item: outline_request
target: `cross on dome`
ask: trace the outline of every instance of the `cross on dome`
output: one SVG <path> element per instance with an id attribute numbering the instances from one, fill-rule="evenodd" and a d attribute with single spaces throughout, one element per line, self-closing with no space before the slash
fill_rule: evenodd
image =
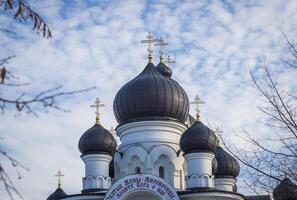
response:
<path id="1" fill-rule="evenodd" d="M 59 169 L 57 173 L 55 176 L 56 177 L 58 177 L 58 188 L 62 187 L 61 186 L 61 177 L 65 175 L 63 174 L 62 173 Z"/>
<path id="2" fill-rule="evenodd" d="M 101 103 L 102 102 L 98 99 L 100 98 L 96 98 L 96 100 L 93 105 L 92 105 L 89 107 L 95 108 L 96 122 L 96 124 L 100 124 L 100 114 L 99 109 L 100 107 L 104 107 L 105 105 Z"/>
<path id="3" fill-rule="evenodd" d="M 160 50 L 159 49 L 160 57 L 160 63 L 164 62 L 163 61 L 163 53 L 164 55 L 163 48 L 165 46 L 169 44 L 163 41 L 165 40 L 161 37 L 160 37 L 154 45 L 157 46 L 159 46 Z"/>
<path id="4" fill-rule="evenodd" d="M 200 111 L 199 107 L 201 107 L 198 105 L 203 104 L 205 104 L 205 102 L 200 100 L 202 99 L 197 95 L 196 96 L 194 99 L 195 100 L 189 103 L 196 105 L 196 109 L 195 107 L 196 113 L 196 120 L 199 121 L 200 121 Z"/>
<path id="5" fill-rule="evenodd" d="M 168 54 L 167 59 L 165 62 L 169 64 L 168 65 L 172 63 L 176 63 L 175 62 L 174 58 L 173 60 Z"/>
<path id="6" fill-rule="evenodd" d="M 152 63 L 152 52 L 153 54 L 152 47 L 152 43 L 157 42 L 158 40 L 153 38 L 153 36 L 151 32 L 148 32 L 148 35 L 147 35 L 145 40 L 141 40 L 141 43 L 147 43 L 148 45 L 148 50 L 147 48 L 148 53 L 148 57 L 149 63 Z"/>

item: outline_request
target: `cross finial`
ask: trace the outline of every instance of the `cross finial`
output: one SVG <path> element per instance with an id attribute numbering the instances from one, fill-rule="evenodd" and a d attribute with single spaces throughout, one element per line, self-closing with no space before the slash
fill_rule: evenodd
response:
<path id="1" fill-rule="evenodd" d="M 62 173 L 59 169 L 57 173 L 55 176 L 56 177 L 58 177 L 58 188 L 62 187 L 61 186 L 61 177 L 65 175 L 63 174 Z"/>
<path id="2" fill-rule="evenodd" d="M 96 98 L 96 100 L 92 106 L 91 104 L 91 107 L 96 109 L 95 113 L 96 117 L 96 124 L 100 124 L 100 114 L 99 109 L 100 107 L 104 107 L 105 105 L 101 103 L 102 102 L 98 99 L 100 98 Z"/>
<path id="3" fill-rule="evenodd" d="M 164 41 L 162 37 L 160 37 L 157 41 L 157 43 L 153 45 L 158 46 L 159 46 L 160 50 L 159 49 L 160 57 L 160 63 L 162 63 L 164 58 L 163 57 L 164 52 L 163 51 L 163 47 L 169 44 L 165 42 Z"/>
<path id="4" fill-rule="evenodd" d="M 194 101 L 191 102 L 191 104 L 195 104 L 196 106 L 196 110 L 195 108 L 196 112 L 196 120 L 199 121 L 200 121 L 200 112 L 199 105 L 201 104 L 205 104 L 205 103 L 203 100 L 202 102 L 200 98 L 197 94 L 194 100 Z"/>
<path id="5" fill-rule="evenodd" d="M 175 60 L 174 60 L 168 55 L 166 62 L 167 64 L 168 62 L 168 65 L 172 63 L 175 63 Z"/>
<path id="6" fill-rule="evenodd" d="M 149 63 L 152 63 L 152 51 L 153 53 L 152 48 L 152 44 L 153 42 L 157 42 L 158 40 L 153 38 L 153 34 L 152 36 L 151 32 L 148 32 L 148 35 L 147 35 L 145 40 L 141 40 L 141 43 L 147 43 L 148 45 L 148 50 L 147 48 L 148 53 L 148 57 Z"/>

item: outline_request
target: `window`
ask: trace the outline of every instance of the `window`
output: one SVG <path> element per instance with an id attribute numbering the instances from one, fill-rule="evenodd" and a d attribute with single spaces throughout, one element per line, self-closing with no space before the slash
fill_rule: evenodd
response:
<path id="1" fill-rule="evenodd" d="M 159 177 L 164 178 L 164 167 L 160 166 L 162 167 L 159 167 Z"/>
<path id="2" fill-rule="evenodd" d="M 141 172 L 141 171 L 140 167 L 136 167 L 135 169 L 135 173 L 138 174 L 142 173 Z"/>

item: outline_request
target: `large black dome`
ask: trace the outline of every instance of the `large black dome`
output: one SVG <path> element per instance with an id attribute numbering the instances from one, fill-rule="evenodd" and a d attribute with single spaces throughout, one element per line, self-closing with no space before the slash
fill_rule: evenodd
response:
<path id="1" fill-rule="evenodd" d="M 282 182 L 273 190 L 273 196 L 275 200 L 296 200 L 297 198 L 297 185 L 292 182 L 289 178 L 284 178 Z"/>
<path id="2" fill-rule="evenodd" d="M 166 77 L 157 71 L 155 67 L 152 63 L 148 63 L 144 70 L 135 78 L 123 86 L 118 92 L 114 100 L 113 107 L 115 116 L 119 124 L 127 122 L 140 120 L 144 120 L 165 119 L 163 118 L 173 119 L 184 123 L 188 117 L 189 105 L 188 97 L 183 89 L 179 84 L 169 77 Z"/>
<path id="3" fill-rule="evenodd" d="M 214 132 L 206 126 L 201 122 L 200 121 L 196 121 L 190 128 L 185 131 L 181 137 L 180 142 L 180 147 L 182 151 L 186 154 L 196 152 L 215 152 L 217 147 L 219 143 L 217 138 Z"/>
<path id="4" fill-rule="evenodd" d="M 113 155 L 116 150 L 117 145 L 115 140 L 111 133 L 99 124 L 95 124 L 92 128 L 88 129 L 81 137 L 78 146 L 80 151 L 83 155 L 87 154 L 98 153 L 107 153 Z"/>
<path id="5" fill-rule="evenodd" d="M 216 170 L 215 176 L 216 178 L 221 177 L 230 177 L 234 178 L 238 176 L 240 169 L 240 167 L 238 162 L 235 158 L 225 151 L 222 147 L 218 147 L 215 154 L 215 157 L 217 161 L 218 165 L 217 172 Z"/>
<path id="6" fill-rule="evenodd" d="M 48 200 L 58 200 L 67 196 L 67 195 L 60 187 L 56 189 L 56 191 L 51 194 L 47 199 Z"/>

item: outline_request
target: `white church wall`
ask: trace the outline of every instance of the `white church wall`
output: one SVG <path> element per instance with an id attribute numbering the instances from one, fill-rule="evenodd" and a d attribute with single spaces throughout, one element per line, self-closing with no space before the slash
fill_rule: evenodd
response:
<path id="1" fill-rule="evenodd" d="M 214 187 L 214 176 L 212 173 L 212 161 L 215 156 L 211 153 L 206 153 L 200 152 L 202 153 L 192 153 L 185 155 L 186 162 L 187 168 L 186 184 L 186 188 L 205 187 Z"/>
<path id="2" fill-rule="evenodd" d="M 215 188 L 219 190 L 230 191 L 232 192 L 234 189 L 235 184 L 236 186 L 236 179 L 230 178 L 215 178 L 214 181 L 215 184 Z"/>
<path id="3" fill-rule="evenodd" d="M 83 189 L 103 188 L 106 189 L 110 187 L 111 185 L 111 181 L 109 175 L 109 164 L 113 158 L 109 155 L 105 154 L 88 154 L 81 157 L 85 164 L 85 178 L 83 178 Z"/>
<path id="4" fill-rule="evenodd" d="M 187 126 L 178 122 L 172 121 L 143 121 L 123 125 L 116 128 L 116 130 L 122 142 L 115 156 L 115 178 L 118 179 L 124 176 L 135 173 L 135 167 L 141 167 L 141 173 L 155 174 L 153 175 L 159 176 L 159 168 L 164 166 L 164 179 L 170 183 L 174 187 L 180 189 L 184 189 L 184 178 L 183 166 L 184 160 L 183 156 L 178 154 L 179 148 L 179 143 L 182 133 L 186 130 Z"/>

